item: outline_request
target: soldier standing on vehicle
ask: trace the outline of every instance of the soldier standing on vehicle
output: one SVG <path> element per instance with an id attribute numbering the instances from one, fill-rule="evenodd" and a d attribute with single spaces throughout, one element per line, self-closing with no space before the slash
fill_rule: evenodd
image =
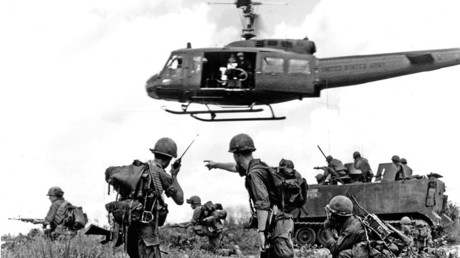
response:
<path id="1" fill-rule="evenodd" d="M 177 160 L 171 167 L 169 175 L 165 170 L 170 163 L 172 158 L 177 158 L 177 144 L 171 139 L 166 137 L 158 140 L 153 149 L 149 149 L 154 155 L 154 160 L 149 161 L 148 165 L 149 175 L 154 173 L 159 175 L 160 189 L 155 189 L 155 182 L 149 183 L 144 182 L 142 191 L 137 197 L 141 203 L 144 203 L 145 199 L 138 196 L 147 198 L 158 195 L 157 191 L 165 193 L 167 197 L 172 198 L 176 204 L 183 205 L 183 192 L 177 178 L 181 165 Z M 145 258 L 157 258 L 161 257 L 158 224 L 159 218 L 155 217 L 150 221 L 146 222 L 140 221 L 134 221 L 129 225 L 128 232 L 127 254 L 132 258 L 136 257 Z M 144 212 L 150 210 L 149 207 L 143 207 Z M 151 181 L 156 181 L 153 177 Z M 152 206 L 152 204 L 146 206 Z"/>
<path id="2" fill-rule="evenodd" d="M 38 224 L 42 224 L 45 228 L 45 234 L 53 239 L 54 239 L 61 235 L 75 235 L 75 232 L 64 225 L 67 205 L 70 204 L 63 198 L 64 192 L 59 186 L 54 186 L 49 189 L 47 195 L 51 203 L 52 203 L 46 216 L 44 220 L 35 220 L 31 223 Z"/>
<path id="3" fill-rule="evenodd" d="M 348 171 L 347 169 L 340 160 L 334 158 L 330 155 L 325 158 L 329 166 L 325 167 L 314 167 L 314 169 L 320 169 L 324 170 L 323 175 L 322 177 L 317 175 L 316 177 L 318 182 L 318 178 L 320 178 L 320 182 L 317 183 L 320 184 L 327 184 L 324 182 L 328 181 L 330 183 L 328 184 L 336 185 L 338 181 L 339 182 L 346 183 L 349 181 L 347 179 L 343 180 L 340 178 L 349 176 L 348 175 Z"/>
<path id="4" fill-rule="evenodd" d="M 361 154 L 357 151 L 356 150 L 353 154 L 354 162 L 354 168 L 357 169 L 361 170 L 362 174 L 362 176 L 361 181 L 365 183 L 367 182 L 371 182 L 374 175 L 367 159 L 361 156 Z"/>
<path id="5" fill-rule="evenodd" d="M 397 155 L 393 155 L 391 159 L 395 167 L 396 171 L 395 177 L 395 181 L 397 181 L 405 179 L 406 177 L 403 166 L 401 165 L 399 156 Z"/>
<path id="6" fill-rule="evenodd" d="M 400 161 L 403 168 L 405 172 L 406 177 L 407 176 L 411 176 L 413 174 L 413 170 L 407 165 L 407 160 L 405 158 L 401 158 Z"/>
<path id="7" fill-rule="evenodd" d="M 331 251 L 333 258 L 340 257 L 353 257 L 352 252 L 353 246 L 366 240 L 366 235 L 364 227 L 359 219 L 352 214 L 353 210 L 353 202 L 347 197 L 339 194 L 331 199 L 328 205 L 326 205 L 327 218 L 324 223 L 326 243 L 326 247 Z M 338 238 L 334 238 L 332 232 L 334 228 L 338 234 Z"/>
<path id="8" fill-rule="evenodd" d="M 252 154 L 256 149 L 252 138 L 246 134 L 238 134 L 231 139 L 229 146 L 229 152 L 233 153 L 233 157 L 236 163 L 220 163 L 209 160 L 205 160 L 207 169 L 220 168 L 232 172 L 237 172 L 240 176 L 245 177 L 245 185 L 256 212 L 257 220 L 258 237 L 261 253 L 261 257 L 294 257 L 293 245 L 291 237 L 293 232 L 294 225 L 291 213 L 285 213 L 276 207 L 281 207 L 280 199 L 276 194 L 273 183 L 269 179 L 269 172 L 266 164 L 259 159 L 255 159 Z M 269 240 L 266 236 L 270 236 Z"/>

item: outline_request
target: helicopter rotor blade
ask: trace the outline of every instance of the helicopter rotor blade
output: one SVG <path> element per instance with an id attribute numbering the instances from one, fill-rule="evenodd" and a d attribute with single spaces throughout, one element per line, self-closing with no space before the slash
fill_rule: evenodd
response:
<path id="1" fill-rule="evenodd" d="M 208 2 L 206 3 L 210 5 L 213 4 L 220 4 L 224 5 L 225 3 L 225 5 L 232 4 L 236 4 L 233 2 Z"/>

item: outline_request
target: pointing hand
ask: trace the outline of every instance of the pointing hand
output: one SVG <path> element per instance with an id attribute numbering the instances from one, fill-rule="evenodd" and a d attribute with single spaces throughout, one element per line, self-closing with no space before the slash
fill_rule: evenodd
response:
<path id="1" fill-rule="evenodd" d="M 215 168 L 216 164 L 217 163 L 211 160 L 204 160 L 204 162 L 208 163 L 204 165 L 208 168 L 208 170 L 214 169 L 212 168 Z"/>

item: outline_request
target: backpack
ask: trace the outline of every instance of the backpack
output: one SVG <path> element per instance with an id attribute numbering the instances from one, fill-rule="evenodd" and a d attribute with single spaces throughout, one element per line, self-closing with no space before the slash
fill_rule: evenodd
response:
<path id="1" fill-rule="evenodd" d="M 221 204 L 218 203 L 214 204 L 210 201 L 201 206 L 201 212 L 198 221 L 198 225 L 195 225 L 193 229 L 195 233 L 200 236 L 208 236 L 215 237 L 219 235 L 223 230 L 223 225 L 221 221 L 226 219 L 227 213 L 223 208 Z"/>
<path id="2" fill-rule="evenodd" d="M 68 205 L 66 213 L 65 225 L 70 228 L 74 230 L 78 230 L 84 228 L 88 221 L 87 214 L 83 212 L 83 210 L 81 206 Z"/>
<path id="3" fill-rule="evenodd" d="M 308 185 L 306 180 L 297 171 L 293 169 L 289 171 L 281 167 L 268 167 L 268 169 L 270 178 L 274 185 L 276 194 L 280 201 L 281 207 L 277 207 L 286 212 L 290 212 L 296 209 L 300 208 L 305 205 L 307 198 L 307 193 Z"/>
<path id="4" fill-rule="evenodd" d="M 117 193 L 121 195 L 121 199 L 106 204 L 107 211 L 113 215 L 115 222 L 129 226 L 133 222 L 139 222 L 147 223 L 153 220 L 158 213 L 158 226 L 162 226 L 166 219 L 168 212 L 167 204 L 163 200 L 161 196 L 163 192 L 161 181 L 158 174 L 155 170 L 153 161 L 149 161 L 148 164 L 135 160 L 132 165 L 124 166 L 116 166 L 107 168 L 105 175 L 106 182 L 114 187 Z M 156 193 L 152 196 L 146 196 L 145 186 L 152 184 Z"/>
<path id="5" fill-rule="evenodd" d="M 79 230 L 83 228 L 84 228 L 88 221 L 87 215 L 83 211 L 82 207 L 72 205 L 72 204 L 67 201 L 64 201 L 60 206 L 57 211 L 56 214 L 56 222 L 57 224 L 61 224 L 73 231 Z"/>

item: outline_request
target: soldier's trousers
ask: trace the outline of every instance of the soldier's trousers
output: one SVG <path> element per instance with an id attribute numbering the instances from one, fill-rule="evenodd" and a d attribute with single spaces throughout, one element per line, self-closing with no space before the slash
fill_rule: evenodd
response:
<path id="1" fill-rule="evenodd" d="M 140 229 L 133 226 L 129 228 L 128 233 L 127 248 L 127 252 L 130 258 L 161 258 L 160 246 L 159 244 L 155 245 L 151 245 L 147 246 L 142 236 L 142 233 Z"/>

